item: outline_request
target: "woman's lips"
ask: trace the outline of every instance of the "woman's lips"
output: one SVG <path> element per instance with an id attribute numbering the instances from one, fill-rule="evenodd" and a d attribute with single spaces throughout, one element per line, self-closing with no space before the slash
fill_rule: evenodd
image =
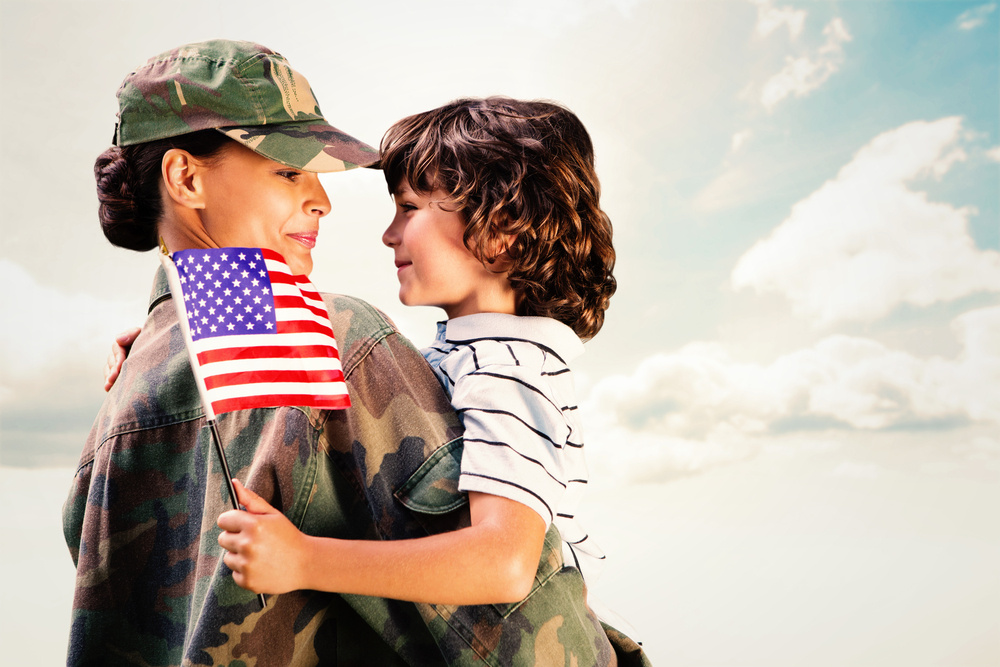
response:
<path id="1" fill-rule="evenodd" d="M 310 249 L 314 248 L 317 242 L 318 232 L 309 232 L 305 233 L 288 234 L 289 237 Z"/>

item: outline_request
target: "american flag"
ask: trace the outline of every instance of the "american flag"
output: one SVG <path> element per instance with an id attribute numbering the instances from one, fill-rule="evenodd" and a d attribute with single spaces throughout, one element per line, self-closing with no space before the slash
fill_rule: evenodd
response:
<path id="1" fill-rule="evenodd" d="M 337 346 L 323 299 L 304 275 L 293 275 L 280 253 L 258 248 L 216 248 L 178 251 L 161 257 L 185 332 L 188 349 L 208 420 L 218 413 L 258 407 L 305 406 L 334 409 L 351 406 L 343 376 Z"/>

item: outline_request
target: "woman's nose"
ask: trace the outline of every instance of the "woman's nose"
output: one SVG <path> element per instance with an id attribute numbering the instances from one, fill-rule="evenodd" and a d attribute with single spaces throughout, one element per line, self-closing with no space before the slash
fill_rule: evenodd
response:
<path id="1" fill-rule="evenodd" d="M 325 189 L 319 179 L 318 175 L 310 172 L 307 176 L 311 186 L 308 193 L 305 208 L 308 214 L 317 214 L 320 218 L 330 213 L 332 206 Z"/>

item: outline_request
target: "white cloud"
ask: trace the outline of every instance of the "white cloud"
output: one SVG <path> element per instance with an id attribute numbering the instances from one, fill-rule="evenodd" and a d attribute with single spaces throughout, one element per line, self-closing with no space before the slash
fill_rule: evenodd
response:
<path id="1" fill-rule="evenodd" d="M 746 129 L 733 134 L 731 141 L 731 152 L 734 153 L 738 152 L 747 142 L 752 137 L 753 133 L 751 129 Z"/>
<path id="2" fill-rule="evenodd" d="M 803 97 L 817 89 L 839 70 L 844 58 L 843 44 L 852 39 L 843 20 L 835 17 L 823 30 L 826 40 L 813 56 L 806 55 L 797 58 L 789 56 L 783 69 L 768 80 L 764 85 L 761 91 L 760 101 L 768 111 L 772 111 L 778 103 L 790 96 Z"/>
<path id="3" fill-rule="evenodd" d="M 923 306 L 951 300 L 976 292 L 1000 290 L 1000 252 L 977 249 L 968 231 L 968 222 L 975 209 L 929 201 L 926 193 L 910 190 L 906 183 L 924 176 L 940 177 L 967 155 L 957 144 L 961 135 L 961 118 L 953 117 L 931 122 L 914 122 L 880 135 L 863 147 L 835 178 L 792 207 L 789 217 L 741 257 L 730 275 L 733 288 L 780 293 L 790 300 L 795 311 L 825 325 L 839 320 L 871 320 L 884 316 L 901 303 Z"/>
<path id="4" fill-rule="evenodd" d="M 987 157 L 993 161 L 1000 162 L 1000 146 L 997 146 L 986 151 Z"/>
<path id="5" fill-rule="evenodd" d="M 765 364 L 740 362 L 720 343 L 693 343 L 673 353 L 648 357 L 632 374 L 609 377 L 595 384 L 585 402 L 588 446 L 593 442 L 601 465 L 630 466 L 632 477 L 698 469 L 750 456 L 766 438 L 803 432 L 912 429 L 961 427 L 973 423 L 1000 424 L 1000 393 L 990 389 L 1000 387 L 1000 305 L 967 312 L 954 320 L 953 329 L 963 351 L 953 359 L 918 357 L 865 338 L 834 335 Z M 622 454 L 627 443 L 629 455 Z"/>
<path id="6" fill-rule="evenodd" d="M 959 15 L 956 21 L 957 26 L 962 30 L 972 30 L 984 24 L 987 18 L 997 7 L 996 3 L 989 3 L 966 11 Z"/>
<path id="7" fill-rule="evenodd" d="M 0 259 L 0 283 L 6 287 L 0 293 L 0 308 L 8 318 L 0 329 L 0 372 L 4 385 L 66 370 L 67 363 L 78 367 L 80 359 L 91 362 L 94 372 L 94 386 L 99 385 L 101 367 L 114 335 L 126 327 L 142 324 L 145 304 L 104 300 L 85 294 L 70 294 L 41 285 L 21 266 L 7 259 Z"/>
<path id="8" fill-rule="evenodd" d="M 768 0 L 750 0 L 757 8 L 757 18 L 755 26 L 755 31 L 759 37 L 766 37 L 776 30 L 784 26 L 788 28 L 790 37 L 794 40 L 801 34 L 807 14 L 805 10 L 786 7 L 777 8 Z"/>
<path id="9" fill-rule="evenodd" d="M 837 477 L 843 477 L 861 480 L 874 480 L 881 476 L 882 470 L 877 464 L 865 462 L 844 461 L 831 471 L 831 475 Z"/>

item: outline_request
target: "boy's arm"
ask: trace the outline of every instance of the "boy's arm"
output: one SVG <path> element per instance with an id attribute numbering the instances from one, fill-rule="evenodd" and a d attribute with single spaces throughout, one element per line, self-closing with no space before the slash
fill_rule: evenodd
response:
<path id="1" fill-rule="evenodd" d="M 233 510 L 222 514 L 217 522 L 223 531 L 218 543 L 229 552 L 224 561 L 233 570 L 236 583 L 255 592 L 278 593 L 301 589 L 357 594 L 427 603 L 463 605 L 512 603 L 522 600 L 530 591 L 541 553 L 545 530 L 544 522 L 535 511 L 516 501 L 481 493 L 469 493 L 472 526 L 455 531 L 409 540 L 386 541 L 344 540 L 304 535 L 266 501 L 236 482 L 237 490 L 246 512 Z"/>

